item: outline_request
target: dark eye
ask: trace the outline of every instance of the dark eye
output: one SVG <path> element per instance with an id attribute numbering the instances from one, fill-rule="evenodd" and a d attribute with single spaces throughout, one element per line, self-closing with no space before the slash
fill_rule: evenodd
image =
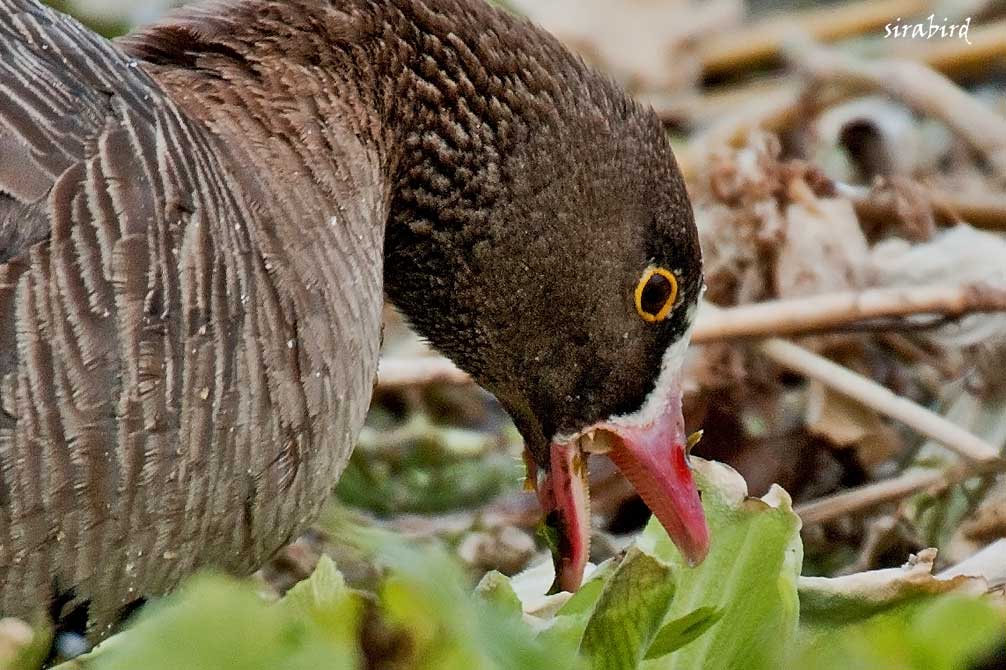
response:
<path id="1" fill-rule="evenodd" d="M 644 320 L 650 323 L 656 323 L 665 320 L 671 312 L 677 299 L 678 291 L 678 284 L 676 276 L 670 271 L 663 268 L 652 267 L 646 270 L 637 287 L 635 294 L 636 307 L 639 314 Z"/>

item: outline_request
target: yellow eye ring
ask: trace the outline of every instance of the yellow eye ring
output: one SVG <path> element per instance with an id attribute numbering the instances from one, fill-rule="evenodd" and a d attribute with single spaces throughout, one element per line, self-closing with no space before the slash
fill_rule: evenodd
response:
<path id="1" fill-rule="evenodd" d="M 648 323 L 658 323 L 666 320 L 672 311 L 676 303 L 678 295 L 678 282 L 674 273 L 666 269 L 658 267 L 650 267 L 644 273 L 635 290 L 635 304 L 637 311 L 641 318 Z"/>

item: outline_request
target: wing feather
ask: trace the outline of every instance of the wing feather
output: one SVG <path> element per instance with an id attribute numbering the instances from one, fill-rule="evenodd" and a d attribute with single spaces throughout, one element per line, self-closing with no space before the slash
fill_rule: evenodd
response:
<path id="1" fill-rule="evenodd" d="M 221 247 L 250 214 L 228 169 L 224 150 L 206 128 L 180 111 L 152 79 L 125 54 L 72 19 L 25 0 L 0 0 L 0 410 L 0 583 L 24 585 L 0 593 L 0 611 L 21 614 L 22 602 L 38 602 L 39 597 L 70 594 L 69 608 L 88 601 L 92 623 L 100 627 L 112 622 L 132 591 L 163 591 L 202 557 L 192 547 L 213 544 L 213 501 L 239 501 L 248 484 L 229 470 L 243 465 L 196 452 L 187 467 L 176 455 L 219 429 L 212 417 L 230 409 L 220 383 L 233 388 L 237 334 L 215 338 L 207 327 L 241 329 L 220 313 L 238 297 L 236 277 Z M 183 554 L 176 562 L 144 559 L 170 551 Z M 104 564 L 111 555 L 125 560 L 118 570 Z M 216 448 L 227 449 L 234 437 L 213 440 Z"/>

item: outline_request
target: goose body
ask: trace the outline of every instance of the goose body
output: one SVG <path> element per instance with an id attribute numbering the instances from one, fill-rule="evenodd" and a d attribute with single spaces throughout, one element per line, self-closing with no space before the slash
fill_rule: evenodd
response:
<path id="1" fill-rule="evenodd" d="M 22 616 L 52 599 L 62 599 L 69 610 L 85 601 L 97 626 L 110 624 L 133 600 L 165 591 L 201 565 L 247 574 L 299 534 L 314 517 L 347 459 L 366 413 L 377 365 L 382 299 L 383 203 L 365 150 L 358 142 L 332 147 L 331 192 L 301 189 L 296 200 L 274 197 L 268 168 L 247 169 L 256 161 L 188 114 L 127 55 L 69 20 L 28 2 L 2 0 L 0 15 L 0 156 L 5 167 L 0 186 L 0 400 L 0 612 Z"/>
<path id="2" fill-rule="evenodd" d="M 201 5 L 114 44 L 32 0 L 0 0 L 0 613 L 21 617 L 54 605 L 56 618 L 82 607 L 97 637 L 142 598 L 166 592 L 202 566 L 248 574 L 310 525 L 345 465 L 366 414 L 376 374 L 384 294 L 392 298 L 421 332 L 499 397 L 521 427 L 544 481 L 565 466 L 549 460 L 549 443 L 608 417 L 654 412 L 652 398 L 673 376 L 701 283 L 691 211 L 658 122 L 542 32 L 476 0 L 252 0 Z M 631 307 L 634 282 L 646 265 L 664 258 L 679 273 L 681 313 L 657 328 L 637 318 Z M 581 334 L 583 315 L 609 304 L 616 317 Z"/>

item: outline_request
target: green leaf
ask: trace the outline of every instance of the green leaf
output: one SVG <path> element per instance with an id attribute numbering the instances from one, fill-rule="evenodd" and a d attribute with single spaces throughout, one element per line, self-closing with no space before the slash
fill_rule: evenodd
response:
<path id="1" fill-rule="evenodd" d="M 490 603 L 494 604 L 500 612 L 507 613 L 519 618 L 522 613 L 522 604 L 512 586 L 509 578 L 497 571 L 492 571 L 483 577 L 476 589 L 476 593 Z"/>
<path id="2" fill-rule="evenodd" d="M 198 577 L 173 596 L 143 612 L 136 626 L 106 643 L 95 653 L 71 666 L 79 670 L 160 669 L 225 670 L 291 670 L 359 668 L 373 665 L 414 670 L 521 670 L 528 668 L 571 670 L 580 666 L 574 648 L 547 648 L 521 618 L 512 589 L 502 576 L 486 581 L 496 600 L 479 597 L 468 590 L 463 572 L 451 557 L 436 548 L 416 549 L 392 534 L 355 530 L 374 561 L 385 564 L 389 575 L 381 581 L 376 596 L 368 599 L 349 588 L 331 560 L 323 558 L 313 576 L 293 589 L 278 604 L 264 601 L 251 583 L 211 576 Z M 361 626 L 365 608 L 367 626 Z"/>
<path id="3" fill-rule="evenodd" d="M 167 600 L 145 610 L 132 630 L 113 638 L 91 655 L 75 662 L 72 667 L 94 670 L 177 670 L 228 670 L 234 668 L 245 670 L 315 670 L 321 667 L 337 669 L 357 667 L 357 648 L 332 635 L 309 618 L 297 617 L 296 606 L 284 607 L 268 603 L 261 598 L 250 583 L 214 576 L 202 576 L 194 579 L 178 593 Z"/>
<path id="4" fill-rule="evenodd" d="M 777 670 L 797 632 L 799 616 L 797 585 L 802 559 L 802 547 L 799 536 L 800 520 L 792 510 L 788 494 L 776 487 L 763 499 L 748 499 L 745 482 L 736 472 L 724 465 L 693 459 L 713 540 L 709 555 L 701 565 L 691 568 L 674 546 L 659 523 L 652 520 L 638 543 L 642 549 L 672 565 L 677 590 L 665 619 L 674 622 L 692 616 L 698 611 L 717 612 L 721 615 L 696 639 L 672 653 L 643 663 L 641 667 L 647 670 Z M 669 631 L 668 639 L 660 638 L 661 644 L 671 643 Z"/>
<path id="5" fill-rule="evenodd" d="M 873 670 L 877 668 L 888 670 L 959 670 L 979 661 L 998 643 L 1006 639 L 1006 626 L 1002 611 L 985 599 L 953 594 L 906 604 L 863 621 L 843 626 L 819 627 L 807 632 L 801 649 L 788 666 L 793 670 L 813 667 L 817 670 Z"/>
<path id="6" fill-rule="evenodd" d="M 551 648 L 580 646 L 595 668 L 730 670 L 734 668 L 778 669 L 796 633 L 798 622 L 797 582 L 802 556 L 798 517 L 793 513 L 788 496 L 778 487 L 762 500 L 749 499 L 742 477 L 727 467 L 694 459 L 713 538 L 711 553 L 702 565 L 693 569 L 686 563 L 658 523 L 653 521 L 622 562 L 604 565 L 555 615 L 539 636 Z"/>
<path id="7" fill-rule="evenodd" d="M 646 660 L 658 659 L 680 649 L 701 636 L 723 617 L 724 611 L 708 607 L 703 607 L 683 617 L 671 621 L 664 626 L 655 637 L 646 654 Z"/>
<path id="8" fill-rule="evenodd" d="M 332 644 L 344 649 L 351 650 L 356 649 L 363 606 L 362 598 L 350 590 L 332 560 L 327 556 L 323 556 L 311 577 L 293 587 L 281 602 L 280 607 L 285 608 L 292 617 L 310 620 L 318 626 L 318 631 Z"/>
<path id="9" fill-rule="evenodd" d="M 84 24 L 102 35 L 110 38 L 122 35 L 128 32 L 129 26 L 125 19 L 116 21 L 94 17 L 87 10 L 86 3 L 76 2 L 69 2 L 65 0 L 44 0 L 44 3 L 59 11 L 72 15 Z"/>
<path id="10" fill-rule="evenodd" d="M 589 580 L 585 582 L 582 586 L 557 612 L 557 616 L 590 615 L 595 610 L 603 592 L 606 584 L 615 573 L 620 564 L 611 560 L 599 565 Z"/>
<path id="11" fill-rule="evenodd" d="M 930 574 L 935 552 L 922 552 L 908 567 L 835 579 L 803 580 L 808 616 L 798 640 L 799 522 L 785 493 L 776 488 L 761 500 L 747 498 L 744 481 L 728 467 L 695 461 L 713 538 L 710 555 L 702 565 L 690 568 L 659 525 L 652 522 L 624 558 L 601 564 L 577 594 L 545 596 L 551 576 L 533 570 L 512 581 L 497 572 L 486 576 L 473 595 L 457 562 L 440 547 L 420 548 L 390 533 L 360 526 L 347 516 L 330 516 L 332 532 L 355 548 L 373 567 L 371 596 L 350 589 L 332 561 L 324 557 L 313 575 L 276 604 L 265 601 L 252 583 L 212 576 L 196 577 L 178 593 L 144 610 L 133 628 L 109 640 L 97 652 L 65 666 L 77 670 L 217 670 L 333 670 L 380 667 L 416 670 L 577 670 L 764 670 L 818 668 L 825 670 L 955 670 L 968 667 L 1006 635 L 1002 611 L 983 598 L 939 594 L 946 588 L 985 590 L 983 581 L 961 578 L 938 580 Z"/>
<path id="12" fill-rule="evenodd" d="M 675 590 L 671 570 L 668 565 L 634 547 L 629 552 L 605 586 L 593 615 L 590 619 L 583 637 L 582 650 L 590 659 L 591 667 L 596 670 L 634 670 L 642 659 L 662 621 Z"/>
<path id="13" fill-rule="evenodd" d="M 579 652 L 586 628 L 600 600 L 606 586 L 620 564 L 617 560 L 609 560 L 597 567 L 591 576 L 576 593 L 571 596 L 557 611 L 538 637 L 547 648 L 563 649 L 574 655 Z M 551 572 L 547 583 L 541 585 L 539 592 L 545 592 L 551 584 Z"/>
<path id="14" fill-rule="evenodd" d="M 520 12 L 507 0 L 489 0 L 490 3 L 508 11 L 514 14 L 520 15 Z"/>
<path id="15" fill-rule="evenodd" d="M 466 587 L 466 578 L 455 561 L 439 548 L 418 549 L 390 533 L 358 529 L 350 531 L 375 559 L 389 568 L 391 575 L 380 588 L 379 599 L 385 623 L 408 641 L 409 655 L 400 666 L 416 670 L 521 670 L 528 668 L 569 669 L 577 667 L 578 662 L 573 650 L 544 645 L 521 618 L 513 616 L 513 610 L 471 593 Z"/>

